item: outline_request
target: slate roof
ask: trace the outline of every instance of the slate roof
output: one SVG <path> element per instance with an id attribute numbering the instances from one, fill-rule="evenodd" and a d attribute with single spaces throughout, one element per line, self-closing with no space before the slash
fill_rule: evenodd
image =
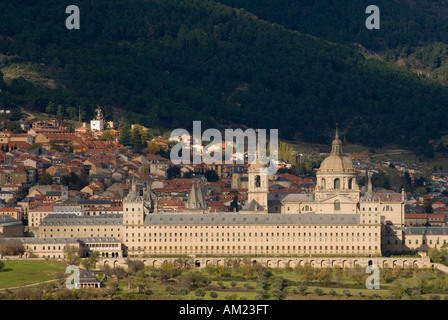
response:
<path id="1" fill-rule="evenodd" d="M 11 216 L 9 215 L 0 215 L 0 226 L 4 226 L 3 227 L 7 226 L 22 225 L 22 222 L 17 220 Z"/>
<path id="2" fill-rule="evenodd" d="M 283 202 L 313 202 L 315 201 L 314 194 L 302 193 L 292 193 L 283 198 Z"/>
<path id="3" fill-rule="evenodd" d="M 350 225 L 359 224 L 359 215 L 355 214 L 277 214 L 255 213 L 216 213 L 198 214 L 176 213 L 155 214 L 147 215 L 144 222 L 147 225 L 306 225 L 326 224 L 339 225 Z"/>
<path id="4" fill-rule="evenodd" d="M 111 214 L 96 216 L 78 216 L 74 214 L 53 214 L 47 216 L 41 221 L 40 226 L 68 225 L 122 225 L 123 221 L 123 214 Z"/>
<path id="5" fill-rule="evenodd" d="M 17 238 L 23 241 L 24 243 L 35 244 L 40 244 L 63 243 L 99 243 L 103 242 L 105 243 L 116 242 L 120 242 L 117 238 L 113 237 L 87 237 L 65 238 L 41 238 L 27 237 L 23 237 L 21 238 Z"/>
<path id="6" fill-rule="evenodd" d="M 407 227 L 403 228 L 403 233 L 407 235 L 448 235 L 448 227 Z"/>
<path id="7" fill-rule="evenodd" d="M 247 203 L 243 206 L 242 211 L 250 211 L 254 212 L 261 211 L 261 212 L 265 211 L 266 208 L 260 204 L 254 199 L 253 199 L 248 203 Z"/>
<path id="8" fill-rule="evenodd" d="M 79 277 L 79 283 L 82 284 L 95 283 L 99 284 L 100 282 L 100 281 L 96 279 L 96 278 L 91 272 L 87 270 L 84 270 L 80 272 Z"/>

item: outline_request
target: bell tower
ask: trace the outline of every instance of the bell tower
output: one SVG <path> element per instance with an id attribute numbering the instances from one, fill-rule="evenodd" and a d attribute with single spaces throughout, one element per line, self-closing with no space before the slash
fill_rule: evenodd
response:
<path id="1" fill-rule="evenodd" d="M 248 203 L 254 200 L 260 205 L 264 207 L 266 213 L 268 209 L 269 178 L 266 165 L 262 164 L 259 160 L 258 149 L 255 156 L 255 161 L 249 166 L 248 171 Z"/>

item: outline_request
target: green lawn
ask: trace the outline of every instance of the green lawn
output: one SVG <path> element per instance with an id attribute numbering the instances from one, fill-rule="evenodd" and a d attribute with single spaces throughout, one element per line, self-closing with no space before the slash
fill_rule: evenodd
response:
<path id="1" fill-rule="evenodd" d="M 7 288 L 30 284 L 37 283 L 49 280 L 56 279 L 56 273 L 65 273 L 66 266 L 63 262 L 41 260 L 37 261 L 23 260 L 0 260 L 6 264 L 5 265 L 4 270 L 0 274 L 0 288 Z"/>

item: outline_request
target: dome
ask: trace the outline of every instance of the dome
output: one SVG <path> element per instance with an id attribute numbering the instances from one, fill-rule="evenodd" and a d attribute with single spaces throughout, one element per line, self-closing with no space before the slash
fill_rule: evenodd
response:
<path id="1" fill-rule="evenodd" d="M 330 154 L 321 164 L 320 168 L 319 169 L 320 172 L 325 171 L 333 172 L 338 171 L 354 171 L 353 163 L 352 162 L 347 156 L 336 154 Z"/>
<path id="2" fill-rule="evenodd" d="M 353 172 L 355 171 L 352 162 L 347 156 L 343 155 L 342 150 L 342 143 L 339 138 L 338 129 L 336 129 L 335 138 L 332 143 L 332 149 L 331 153 L 321 164 L 319 171 L 333 172 L 337 171 L 338 172 L 344 172 L 348 171 Z"/>

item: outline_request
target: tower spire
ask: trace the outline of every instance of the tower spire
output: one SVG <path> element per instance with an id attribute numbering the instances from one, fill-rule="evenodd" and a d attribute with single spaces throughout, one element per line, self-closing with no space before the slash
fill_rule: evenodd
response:
<path id="1" fill-rule="evenodd" d="M 336 123 L 336 126 L 335 137 L 332 143 L 332 149 L 331 153 L 333 154 L 342 155 L 342 143 L 340 139 L 339 140 L 338 123 Z"/>

